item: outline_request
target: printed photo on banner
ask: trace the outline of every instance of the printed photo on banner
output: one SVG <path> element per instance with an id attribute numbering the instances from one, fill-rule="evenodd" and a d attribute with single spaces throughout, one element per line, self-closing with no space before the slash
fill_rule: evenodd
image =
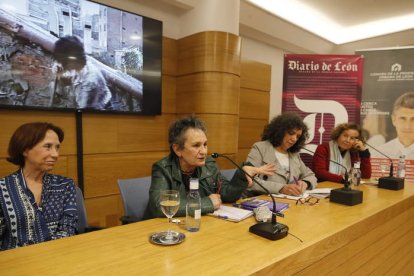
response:
<path id="1" fill-rule="evenodd" d="M 368 138 L 367 143 L 376 149 L 371 149 L 373 177 L 378 177 L 385 176 L 389 171 L 390 162 L 389 157 L 393 160 L 395 168 L 401 157 L 405 158 L 406 164 L 406 173 L 405 178 L 408 180 L 414 180 L 414 71 L 414 61 L 412 57 L 414 53 L 414 48 L 398 48 L 374 50 L 363 50 L 355 52 L 364 56 L 364 78 L 362 90 L 361 107 L 361 123 L 365 133 Z"/>

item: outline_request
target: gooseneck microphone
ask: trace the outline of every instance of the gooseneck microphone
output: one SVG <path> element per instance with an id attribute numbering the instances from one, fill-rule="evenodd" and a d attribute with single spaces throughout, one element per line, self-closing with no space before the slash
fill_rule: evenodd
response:
<path id="1" fill-rule="evenodd" d="M 388 177 L 380 177 L 378 180 L 378 188 L 382 188 L 392 190 L 399 190 L 404 188 L 404 179 L 402 178 L 394 177 L 393 174 L 393 160 L 387 155 L 377 149 L 371 145 L 365 142 L 363 143 L 365 144 L 387 158 L 390 162 L 390 172 Z"/>
<path id="2" fill-rule="evenodd" d="M 350 185 L 349 174 L 347 168 L 342 164 L 333 160 L 329 159 L 329 161 L 336 164 L 340 166 L 344 169 L 345 172 L 344 177 L 344 188 L 349 190 L 350 188 L 351 190 Z M 307 151 L 313 155 L 316 153 L 304 147 L 302 147 L 300 148 L 306 151 Z"/>
<path id="3" fill-rule="evenodd" d="M 349 175 L 346 167 L 338 162 L 334 161 L 329 158 L 329 162 L 335 163 L 345 169 L 344 182 L 344 187 L 342 188 L 336 189 L 332 189 L 330 195 L 330 201 L 333 202 L 350 206 L 356 205 L 362 203 L 363 199 L 363 192 L 358 190 L 353 190 L 350 186 Z M 302 149 L 309 152 L 313 155 L 317 154 L 316 153 L 304 147 L 300 147 Z M 326 158 L 325 157 L 325 156 L 317 155 L 318 156 Z"/>
<path id="4" fill-rule="evenodd" d="M 228 156 L 217 153 L 210 154 L 214 158 L 223 157 L 229 161 L 240 170 L 247 176 L 249 177 L 257 184 L 272 198 L 273 206 L 271 222 L 261 222 L 254 225 L 249 228 L 249 231 L 254 234 L 261 236 L 270 240 L 278 240 L 283 238 L 287 236 L 289 228 L 285 225 L 277 222 L 276 217 L 276 202 L 273 196 L 268 189 L 258 182 L 255 178 L 250 175 L 231 159 Z"/>

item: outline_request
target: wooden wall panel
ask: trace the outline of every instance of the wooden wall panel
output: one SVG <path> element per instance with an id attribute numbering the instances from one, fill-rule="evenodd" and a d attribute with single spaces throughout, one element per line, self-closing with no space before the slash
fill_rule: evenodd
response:
<path id="1" fill-rule="evenodd" d="M 87 211 L 89 225 L 94 226 L 108 227 L 120 225 L 119 218 L 124 214 L 121 196 L 119 194 L 110 196 L 98 197 L 85 200 L 85 207 Z"/>
<path id="2" fill-rule="evenodd" d="M 268 120 L 269 115 L 270 101 L 270 93 L 262 91 L 243 88 L 241 88 L 240 97 L 240 118 L 261 119 Z"/>
<path id="3" fill-rule="evenodd" d="M 176 76 L 177 74 L 177 41 L 169 38 L 163 37 L 163 46 L 162 67 L 162 72 L 163 78 L 165 75 L 172 76 Z"/>
<path id="4" fill-rule="evenodd" d="M 18 169 L 18 167 L 7 161 L 6 158 L 1 158 L 0 161 L 0 177 L 3 177 L 8 175 L 14 172 Z"/>
<path id="5" fill-rule="evenodd" d="M 176 77 L 168 76 L 169 75 L 164 75 L 162 79 L 162 114 L 168 114 L 166 113 L 175 114 L 177 109 L 176 106 Z"/>
<path id="6" fill-rule="evenodd" d="M 241 64 L 241 87 L 268 92 L 270 91 L 271 87 L 271 65 L 249 60 L 244 60 Z"/>
<path id="7" fill-rule="evenodd" d="M 168 150 L 168 145 L 167 130 L 170 123 L 175 119 L 175 115 L 151 116 L 120 115 L 98 114 L 89 114 L 83 118 L 84 138 L 84 154 L 127 152 L 146 151 L 163 151 Z"/>
<path id="8" fill-rule="evenodd" d="M 104 196 L 118 194 L 119 190 L 117 184 L 117 179 L 133 178 L 147 176 L 151 175 L 152 164 L 165 156 L 170 152 L 167 151 L 162 151 L 158 152 L 153 152 L 131 153 L 86 155 L 84 157 L 84 171 L 85 189 L 84 194 L 85 198 L 91 198 Z"/>
<path id="9" fill-rule="evenodd" d="M 235 167 L 230 161 L 225 158 L 217 158 L 216 160 L 217 164 L 220 169 L 220 170 L 225 169 L 234 169 Z M 236 154 L 226 154 L 226 156 L 230 158 L 232 160 L 237 163 Z M 214 152 L 209 150 L 209 153 L 213 153 Z"/>
<path id="10" fill-rule="evenodd" d="M 234 115 L 218 114 L 198 114 L 198 117 L 205 122 L 207 128 L 208 146 L 209 152 L 216 152 L 229 154 L 233 154 L 237 152 L 237 148 L 238 142 L 237 143 L 238 129 L 238 117 Z"/>
<path id="11" fill-rule="evenodd" d="M 39 122 L 50 122 L 62 128 L 65 133 L 65 137 L 60 152 L 61 155 L 76 154 L 76 135 L 75 114 L 72 112 L 58 112 L 19 110 L 0 110 L 1 129 L 0 136 L 0 158 L 7 157 L 7 150 L 9 141 L 16 128 L 25 123 L 41 121 Z"/>
<path id="12" fill-rule="evenodd" d="M 233 114 L 238 115 L 239 111 L 239 102 L 240 78 L 236 75 L 217 72 L 202 72 L 184 76 L 177 77 L 177 113 L 205 113 L 228 114 Z"/>
<path id="13" fill-rule="evenodd" d="M 163 50 L 162 73 L 162 113 L 164 114 L 168 113 L 175 114 L 176 112 L 176 85 L 177 63 L 177 41 L 169 38 L 163 37 Z"/>
<path id="14" fill-rule="evenodd" d="M 267 120 L 248 119 L 240 118 L 239 135 L 238 133 L 239 142 L 238 147 L 241 148 L 248 148 L 250 149 L 254 143 L 261 140 L 261 135 L 265 126 L 268 124 Z"/>
<path id="15" fill-rule="evenodd" d="M 271 78 L 271 67 L 270 65 L 248 60 L 243 60 L 241 63 L 241 76 L 240 80 L 241 86 L 240 92 L 239 131 L 238 136 L 239 140 L 238 148 L 237 161 L 241 162 L 245 161 L 251 148 L 254 143 L 261 140 L 261 135 L 265 126 L 269 121 L 270 96 Z"/>
<path id="16" fill-rule="evenodd" d="M 240 163 L 246 161 L 249 151 L 250 153 L 250 148 L 240 148 L 238 149 L 237 158 L 237 163 Z"/>
<path id="17" fill-rule="evenodd" d="M 241 38 L 233 34 L 215 31 L 208 31 L 195 34 L 178 40 L 178 75 L 184 75 L 196 72 L 215 71 L 232 73 L 236 75 L 240 75 L 240 62 Z"/>

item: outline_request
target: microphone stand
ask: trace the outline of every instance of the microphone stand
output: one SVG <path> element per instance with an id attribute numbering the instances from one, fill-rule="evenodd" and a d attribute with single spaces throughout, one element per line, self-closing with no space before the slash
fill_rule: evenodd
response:
<path id="1" fill-rule="evenodd" d="M 378 188 L 380 188 L 392 190 L 399 190 L 404 188 L 404 179 L 402 178 L 394 177 L 393 174 L 393 160 L 382 152 L 365 142 L 365 144 L 390 160 L 390 173 L 388 177 L 380 177 L 378 180 Z"/>
<path id="2" fill-rule="evenodd" d="M 249 230 L 252 233 L 271 240 L 278 240 L 283 238 L 287 236 L 289 228 L 285 225 L 277 222 L 276 217 L 276 202 L 273 196 L 268 189 L 267 189 L 255 179 L 255 178 L 251 176 L 245 171 L 237 164 L 231 159 L 228 156 L 217 153 L 213 153 L 211 156 L 214 158 L 223 157 L 229 161 L 240 170 L 244 173 L 243 174 L 249 177 L 257 184 L 272 198 L 273 206 L 271 222 L 264 222 L 258 223 L 250 227 Z"/>
<path id="3" fill-rule="evenodd" d="M 346 167 L 338 162 L 334 161 L 329 158 L 329 161 L 338 165 L 345 169 L 344 182 L 344 187 L 342 188 L 336 189 L 332 189 L 330 195 L 330 202 L 333 202 L 345 205 L 351 206 L 356 205 L 362 203 L 363 199 L 363 192 L 359 190 L 355 190 L 351 189 L 350 184 L 349 175 Z M 312 155 L 316 154 L 316 153 L 304 147 L 301 147 L 302 149 L 311 153 L 312 153 Z"/>

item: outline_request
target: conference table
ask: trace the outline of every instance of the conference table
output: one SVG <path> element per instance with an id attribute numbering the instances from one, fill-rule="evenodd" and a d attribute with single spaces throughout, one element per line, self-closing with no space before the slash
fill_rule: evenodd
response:
<path id="1" fill-rule="evenodd" d="M 203 215 L 200 232 L 186 232 L 183 223 L 171 224 L 171 230 L 183 232 L 187 238 L 183 243 L 172 246 L 162 246 L 149 243 L 149 235 L 154 232 L 167 230 L 167 218 L 159 218 L 97 231 L 26 247 L 0 252 L 0 275 L 189 275 L 293 275 L 347 275 L 351 274 L 362 275 L 414 275 L 414 183 L 406 182 L 405 189 L 397 191 L 380 189 L 373 185 L 362 185 L 363 203 L 355 206 L 349 206 L 332 203 L 327 198 L 314 205 L 303 204 L 297 205 L 292 200 L 276 199 L 290 203 L 290 207 L 284 211 L 285 217 L 277 220 L 289 227 L 289 235 L 283 239 L 275 241 L 265 239 L 249 232 L 249 227 L 257 222 L 252 216 L 237 223 Z M 338 183 L 322 182 L 318 187 L 342 187 Z"/>

